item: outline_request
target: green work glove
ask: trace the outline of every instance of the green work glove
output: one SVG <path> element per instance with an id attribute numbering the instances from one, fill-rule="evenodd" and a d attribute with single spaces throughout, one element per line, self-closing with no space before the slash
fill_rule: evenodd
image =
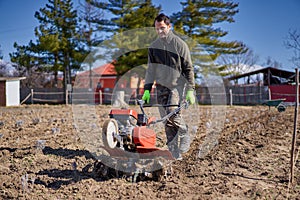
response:
<path id="1" fill-rule="evenodd" d="M 191 105 L 195 103 L 195 99 L 194 92 L 193 90 L 188 90 L 186 95 L 186 99 Z"/>
<path id="2" fill-rule="evenodd" d="M 143 96 L 142 95 L 142 100 L 143 100 L 148 104 L 150 100 L 150 94 L 149 90 L 145 90 Z"/>

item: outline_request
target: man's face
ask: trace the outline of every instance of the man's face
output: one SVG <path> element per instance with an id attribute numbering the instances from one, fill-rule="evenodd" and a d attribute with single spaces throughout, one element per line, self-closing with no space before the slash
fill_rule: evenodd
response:
<path id="1" fill-rule="evenodd" d="M 171 25 L 170 24 L 168 25 L 164 23 L 166 22 L 162 21 L 161 22 L 155 21 L 155 29 L 160 38 L 165 38 L 166 36 L 169 32 L 171 28 Z"/>

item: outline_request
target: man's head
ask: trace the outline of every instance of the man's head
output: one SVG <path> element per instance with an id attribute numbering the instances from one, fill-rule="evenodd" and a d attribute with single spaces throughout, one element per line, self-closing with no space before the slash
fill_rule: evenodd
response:
<path id="1" fill-rule="evenodd" d="M 171 28 L 171 25 L 169 17 L 162 13 L 160 14 L 155 18 L 154 22 L 154 26 L 156 31 L 160 38 L 162 38 L 166 37 L 166 36 L 169 32 Z"/>

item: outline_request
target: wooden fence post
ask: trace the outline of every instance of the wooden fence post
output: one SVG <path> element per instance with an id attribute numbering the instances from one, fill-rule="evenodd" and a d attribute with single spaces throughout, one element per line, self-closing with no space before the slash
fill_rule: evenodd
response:
<path id="1" fill-rule="evenodd" d="M 298 111 L 299 95 L 299 73 L 297 67 L 296 69 L 296 78 L 295 76 L 296 82 L 296 92 L 295 105 L 294 122 L 294 127 L 292 141 L 291 155 L 290 162 L 290 182 L 293 183 L 294 179 L 294 171 L 295 155 L 294 157 L 295 151 L 296 142 L 297 128 Z"/>
<path id="2" fill-rule="evenodd" d="M 230 108 L 233 104 L 233 100 L 232 93 L 232 89 L 229 89 L 230 99 Z"/>
<path id="3" fill-rule="evenodd" d="M 33 104 L 33 96 L 34 94 L 33 89 L 31 89 L 31 104 Z"/>
<path id="4" fill-rule="evenodd" d="M 103 91 L 99 90 L 99 104 L 102 105 L 102 92 Z"/>
<path id="5" fill-rule="evenodd" d="M 68 90 L 67 88 L 65 95 L 66 93 L 66 98 L 65 96 L 66 101 L 66 105 L 68 105 Z"/>

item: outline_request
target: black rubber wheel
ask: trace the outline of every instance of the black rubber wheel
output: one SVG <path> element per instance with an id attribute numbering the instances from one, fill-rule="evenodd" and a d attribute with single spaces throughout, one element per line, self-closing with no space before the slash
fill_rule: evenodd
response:
<path id="1" fill-rule="evenodd" d="M 284 112 L 286 109 L 287 108 L 283 105 L 281 104 L 277 106 L 277 110 L 280 112 Z"/>

